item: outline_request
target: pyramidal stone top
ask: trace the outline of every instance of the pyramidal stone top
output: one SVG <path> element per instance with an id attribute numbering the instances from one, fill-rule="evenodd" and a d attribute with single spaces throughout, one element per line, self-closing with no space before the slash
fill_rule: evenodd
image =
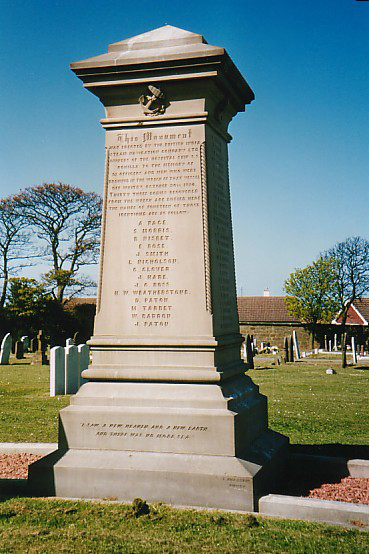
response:
<path id="1" fill-rule="evenodd" d="M 108 53 L 70 64 L 72 70 L 82 69 L 88 67 L 102 67 L 121 66 L 142 63 L 146 63 L 189 58 L 199 58 L 213 56 L 221 56 L 225 54 L 224 49 L 207 44 L 206 40 L 201 35 L 184 30 L 168 25 L 153 30 L 122 41 L 111 44 L 108 49 Z"/>

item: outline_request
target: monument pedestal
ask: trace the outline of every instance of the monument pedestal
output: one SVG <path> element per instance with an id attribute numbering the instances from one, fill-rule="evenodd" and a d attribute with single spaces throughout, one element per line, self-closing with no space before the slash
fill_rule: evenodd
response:
<path id="1" fill-rule="evenodd" d="M 200 35 L 167 26 L 109 46 L 108 54 L 73 64 L 72 69 L 105 106 L 106 117 L 101 121 L 106 131 L 106 164 L 99 283 L 94 335 L 90 341 L 92 364 L 82 374 L 88 381 L 71 400 L 71 405 L 60 412 L 59 451 L 30 466 L 29 482 L 34 492 L 40 494 L 89 498 L 113 497 L 131 502 L 137 496 L 151 502 L 167 502 L 171 504 L 245 510 L 257 509 L 257 498 L 266 492 L 282 461 L 287 439 L 268 429 L 266 399 L 246 374 L 247 367 L 239 356 L 242 342 L 238 324 L 228 171 L 228 125 L 233 116 L 253 100 L 253 93 L 223 49 L 209 45 Z"/>
<path id="2" fill-rule="evenodd" d="M 71 400 L 71 405 L 60 412 L 59 450 L 31 466 L 30 478 L 35 494 L 88 498 L 116 498 L 128 502 L 139 496 L 150 502 L 165 502 L 171 504 L 241 510 L 257 510 L 257 499 L 266 493 L 279 468 L 274 463 L 280 463 L 286 443 L 280 435 L 267 429 L 266 414 L 266 398 L 261 394 L 248 376 L 240 376 L 223 384 L 109 383 L 86 383 Z"/>

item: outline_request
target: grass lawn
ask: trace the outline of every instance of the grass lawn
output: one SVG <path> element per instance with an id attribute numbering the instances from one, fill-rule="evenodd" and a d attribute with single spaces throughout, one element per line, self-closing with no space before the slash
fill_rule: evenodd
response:
<path id="1" fill-rule="evenodd" d="M 268 397 L 269 427 L 290 437 L 291 443 L 306 444 L 328 444 L 337 443 L 351 445 L 369 445 L 369 370 L 350 367 L 344 369 L 334 366 L 338 374 L 328 375 L 325 372 L 330 363 L 315 365 L 306 362 L 276 366 L 266 370 L 256 369 L 247 373 L 260 387 L 260 391 Z"/>
<path id="2" fill-rule="evenodd" d="M 247 373 L 260 387 L 260 391 L 268 397 L 270 427 L 290 437 L 291 443 L 304 444 L 328 444 L 337 443 L 351 445 L 367 445 L 369 441 L 369 370 L 350 367 L 344 369 L 334 366 L 338 374 L 328 375 L 324 372 L 329 365 L 312 363 L 297 363 L 252 370 Z M 59 410 L 69 404 L 69 396 L 49 397 L 49 366 L 30 365 L 30 359 L 24 359 L 21 364 L 12 364 L 8 366 L 0 366 L 0 442 L 57 442 L 57 422 Z"/>
<path id="3" fill-rule="evenodd" d="M 49 366 L 43 366 L 39 364 L 31 365 L 29 357 L 14 365 L 12 358 L 9 366 L 0 366 L 0 442 L 57 442 L 58 411 L 69 404 L 69 396 L 49 397 Z"/>
<path id="4" fill-rule="evenodd" d="M 246 554 L 250 553 L 359 554 L 369 551 L 369 533 L 311 523 L 255 518 L 246 515 L 188 510 L 181 511 L 160 505 L 150 507 L 150 513 L 136 518 L 130 506 L 93 502 L 14 498 L 0 502 L 0 554 L 49 552 L 153 554 L 176 553 L 196 553 Z M 290 436 L 292 443 L 309 444 L 368 444 L 369 414 L 368 405 L 369 371 L 350 368 L 342 369 L 336 368 L 337 375 L 326 375 L 324 366 L 312 363 L 284 365 L 262 370 L 253 370 L 248 373 L 268 397 L 270 426 L 274 429 Z M 23 363 L 0 367 L 0 442 L 57 442 L 57 418 L 59 410 L 69 404 L 69 397 L 49 398 L 49 370 L 48 366 L 32 365 L 25 359 Z"/>
<path id="5" fill-rule="evenodd" d="M 342 554 L 362 554 L 369 550 L 369 533 L 310 523 L 276 520 L 237 514 L 188 510 L 179 511 L 162 505 L 151 506 L 149 514 L 135 517 L 132 508 L 126 505 L 35 499 L 13 499 L 0 504 L 0 553 L 42 553 L 47 552 L 137 554 L 211 553 L 228 554 L 267 553 Z"/>

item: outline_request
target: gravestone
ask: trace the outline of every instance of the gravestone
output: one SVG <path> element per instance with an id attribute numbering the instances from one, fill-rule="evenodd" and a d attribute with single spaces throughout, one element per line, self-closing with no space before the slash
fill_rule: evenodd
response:
<path id="1" fill-rule="evenodd" d="M 353 364 L 357 364 L 357 356 L 356 345 L 355 338 L 353 335 L 351 338 L 351 346 L 352 352 Z"/>
<path id="2" fill-rule="evenodd" d="M 21 340 L 17 340 L 15 346 L 15 355 L 16 359 L 23 359 L 24 357 L 24 345 L 22 341 Z"/>
<path id="3" fill-rule="evenodd" d="M 12 347 L 12 338 L 10 333 L 7 333 L 3 339 L 1 344 L 0 357 L 0 365 L 7 365 L 9 364 L 9 360 Z"/>
<path id="4" fill-rule="evenodd" d="M 250 369 L 254 369 L 254 362 L 253 357 L 254 357 L 252 348 L 252 344 L 250 335 L 247 335 L 246 342 L 246 353 L 248 368 Z"/>
<path id="5" fill-rule="evenodd" d="M 285 337 L 284 340 L 284 346 L 285 358 L 285 362 L 289 362 L 290 361 L 289 356 L 289 342 L 288 337 Z"/>
<path id="6" fill-rule="evenodd" d="M 290 362 L 294 362 L 294 349 L 293 338 L 294 337 L 290 336 L 289 341 L 289 360 Z"/>
<path id="7" fill-rule="evenodd" d="M 30 344 L 30 349 L 32 353 L 33 353 L 37 352 L 38 348 L 38 339 L 35 337 L 36 338 L 32 338 Z"/>
<path id="8" fill-rule="evenodd" d="M 72 64 L 72 68 L 87 89 L 100 98 L 105 108 L 106 150 L 105 192 L 99 282 L 94 334 L 89 342 L 93 362 L 82 376 L 90 381 L 82 386 L 69 405 L 60 412 L 59 450 L 29 467 L 29 483 L 34 493 L 72 497 L 115 497 L 125 501 L 140 497 L 152 502 L 242 510 L 256 510 L 259 496 L 266 492 L 282 462 L 288 439 L 268 429 L 266 400 L 248 375 L 240 354 L 241 343 L 237 310 L 228 174 L 228 123 L 253 100 L 253 93 L 223 48 L 211 46 L 200 35 L 168 26 L 110 45 L 107 54 Z"/>
<path id="9" fill-rule="evenodd" d="M 89 362 L 89 352 L 90 350 L 88 345 L 86 344 L 79 344 L 78 347 L 78 388 L 80 388 L 85 381 L 82 376 L 82 372 L 86 369 L 88 368 Z"/>
<path id="10" fill-rule="evenodd" d="M 39 330 L 37 337 L 38 343 L 37 350 L 40 352 L 45 351 L 46 345 L 44 337 L 43 330 Z"/>
<path id="11" fill-rule="evenodd" d="M 65 395 L 65 356 L 64 347 L 56 346 L 50 349 L 50 396 Z"/>
<path id="12" fill-rule="evenodd" d="M 21 340 L 23 343 L 23 347 L 24 353 L 28 352 L 29 346 L 29 337 L 27 336 L 23 336 L 22 335 Z"/>
<path id="13" fill-rule="evenodd" d="M 78 355 L 78 347 L 72 344 L 65 347 L 65 394 L 74 394 L 78 391 L 79 385 Z"/>
<path id="14" fill-rule="evenodd" d="M 300 352 L 298 340 L 297 334 L 295 330 L 293 332 L 292 339 L 293 337 L 294 348 L 296 356 L 296 360 L 300 360 L 301 356 L 300 357 Z"/>

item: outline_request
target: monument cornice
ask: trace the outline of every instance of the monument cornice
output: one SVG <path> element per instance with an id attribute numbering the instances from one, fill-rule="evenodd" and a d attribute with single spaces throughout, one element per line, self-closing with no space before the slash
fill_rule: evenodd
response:
<path id="1" fill-rule="evenodd" d="M 104 118 L 99 121 L 104 129 L 121 130 L 136 128 L 150 128 L 159 126 L 174 125 L 189 125 L 208 123 L 222 138 L 228 142 L 232 141 L 232 136 L 226 131 L 210 116 L 208 112 L 197 113 L 193 113 L 189 116 L 188 114 L 182 114 L 158 116 L 154 119 L 148 119 L 147 117 L 135 118 L 137 117 Z"/>

